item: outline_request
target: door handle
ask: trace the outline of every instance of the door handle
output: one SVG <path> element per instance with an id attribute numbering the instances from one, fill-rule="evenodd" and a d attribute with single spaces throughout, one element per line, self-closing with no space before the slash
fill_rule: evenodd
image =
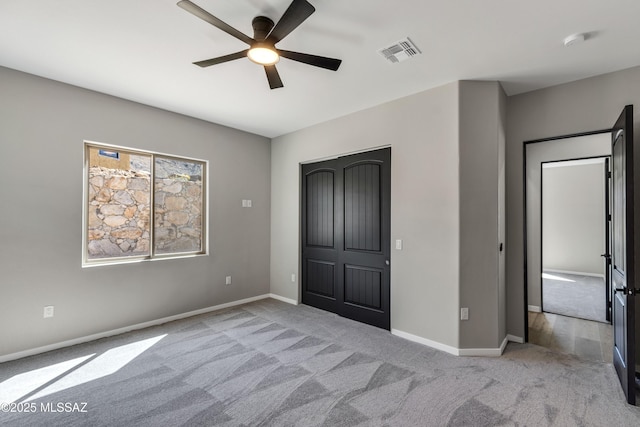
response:
<path id="1" fill-rule="evenodd" d="M 390 261 L 389 260 L 385 260 L 385 263 L 387 266 L 390 265 Z"/>
<path id="2" fill-rule="evenodd" d="M 616 288 L 615 287 L 614 292 L 621 292 L 629 296 L 633 296 L 638 295 L 640 294 L 640 289 L 638 289 L 623 287 L 625 288 Z"/>
<path id="3" fill-rule="evenodd" d="M 624 132 L 624 130 L 622 129 L 618 129 L 613 139 L 613 141 L 616 141 Z"/>

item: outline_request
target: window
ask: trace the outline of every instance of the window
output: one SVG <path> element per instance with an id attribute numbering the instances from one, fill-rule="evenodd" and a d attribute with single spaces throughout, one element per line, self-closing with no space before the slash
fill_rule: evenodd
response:
<path id="1" fill-rule="evenodd" d="M 85 174 L 84 259 L 84 265 L 100 264 L 145 259 L 172 257 L 206 253 L 206 187 L 206 161 L 192 159 L 131 149 L 91 143 L 85 143 Z"/>

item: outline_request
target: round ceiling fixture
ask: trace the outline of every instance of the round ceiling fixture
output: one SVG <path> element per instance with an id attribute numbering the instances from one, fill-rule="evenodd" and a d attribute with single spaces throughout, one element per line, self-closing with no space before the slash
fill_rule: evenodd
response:
<path id="1" fill-rule="evenodd" d="M 279 60 L 279 56 L 273 47 L 266 45 L 256 43 L 247 53 L 248 58 L 255 63 L 261 65 L 272 65 L 276 64 Z"/>
<path id="2" fill-rule="evenodd" d="M 584 42 L 586 40 L 586 36 L 585 33 L 577 33 L 579 34 L 574 34 L 567 37 L 563 40 L 564 46 L 567 47 Z"/>

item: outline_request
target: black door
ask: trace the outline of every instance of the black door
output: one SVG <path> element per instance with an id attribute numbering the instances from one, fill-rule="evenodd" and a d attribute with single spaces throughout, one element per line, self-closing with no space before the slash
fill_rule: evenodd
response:
<path id="1" fill-rule="evenodd" d="M 605 267 L 605 299 L 606 321 L 611 322 L 612 299 L 611 284 L 611 255 L 610 251 L 611 241 L 611 207 L 610 188 L 611 182 L 610 161 L 608 157 L 605 161 L 604 173 L 605 203 L 605 253 L 601 255 L 604 259 Z"/>
<path id="2" fill-rule="evenodd" d="M 302 166 L 302 303 L 333 312 L 345 317 L 386 329 L 390 328 L 390 149 L 382 149 Z"/>
<path id="3" fill-rule="evenodd" d="M 635 405 L 635 316 L 636 270 L 634 260 L 635 247 L 634 186 L 633 150 L 634 146 L 633 133 L 633 106 L 626 106 L 612 130 L 612 259 L 611 278 L 614 291 L 612 313 L 614 338 L 613 361 L 616 371 L 628 402 Z"/>

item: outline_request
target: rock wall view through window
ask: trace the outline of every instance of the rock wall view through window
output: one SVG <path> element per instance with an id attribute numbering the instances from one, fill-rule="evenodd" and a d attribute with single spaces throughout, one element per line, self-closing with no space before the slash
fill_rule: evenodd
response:
<path id="1" fill-rule="evenodd" d="M 133 150 L 86 144 L 85 151 L 86 196 L 84 241 L 86 246 L 84 262 L 87 264 L 178 255 L 206 253 L 205 224 L 205 187 L 206 162 L 202 161 Z"/>
<path id="2" fill-rule="evenodd" d="M 155 233 L 154 247 L 156 253 L 198 252 L 202 250 L 202 180 L 203 166 L 199 163 L 183 161 L 167 158 L 156 157 L 154 181 Z"/>

